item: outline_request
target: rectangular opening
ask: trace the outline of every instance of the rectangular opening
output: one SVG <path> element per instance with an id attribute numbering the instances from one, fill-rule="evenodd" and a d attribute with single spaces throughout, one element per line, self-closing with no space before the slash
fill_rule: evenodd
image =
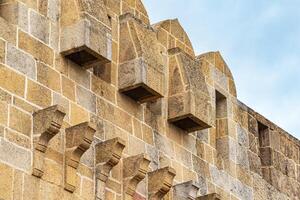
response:
<path id="1" fill-rule="evenodd" d="M 215 112 L 216 118 L 216 134 L 217 132 L 216 138 L 220 138 L 224 136 L 228 135 L 228 128 L 227 109 L 227 101 L 226 97 L 222 94 L 220 92 L 216 91 L 216 101 L 215 99 L 216 107 L 216 114 Z"/>
<path id="2" fill-rule="evenodd" d="M 226 97 L 222 94 L 220 92 L 216 91 L 216 119 L 227 118 L 227 101 Z"/>
<path id="3" fill-rule="evenodd" d="M 268 126 L 265 125 L 258 121 L 258 132 L 259 146 L 262 147 L 266 147 L 270 146 L 270 143 L 269 130 Z"/>

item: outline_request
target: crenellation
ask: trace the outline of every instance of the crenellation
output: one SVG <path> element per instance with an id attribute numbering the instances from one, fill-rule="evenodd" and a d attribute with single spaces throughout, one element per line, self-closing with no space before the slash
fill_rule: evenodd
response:
<path id="1" fill-rule="evenodd" d="M 178 19 L 168 19 L 152 25 L 141 0 L 3 0 L 0 5 L 0 199 L 12 199 L 35 200 L 44 199 L 109 200 L 132 199 L 146 200 L 153 199 L 224 199 L 233 200 L 298 199 L 300 187 L 300 141 L 238 100 L 234 78 L 221 53 L 217 51 L 196 55 L 188 35 Z"/>

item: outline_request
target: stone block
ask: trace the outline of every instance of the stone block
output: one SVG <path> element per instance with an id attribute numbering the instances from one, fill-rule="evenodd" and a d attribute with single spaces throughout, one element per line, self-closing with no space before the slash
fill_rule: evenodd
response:
<path id="1" fill-rule="evenodd" d="M 32 121 L 31 120 L 31 116 L 28 114 L 12 106 L 10 107 L 9 122 L 9 127 L 29 137 L 31 136 L 31 125 Z"/>
<path id="2" fill-rule="evenodd" d="M 7 65 L 8 65 L 18 71 L 30 78 L 32 79 L 36 79 L 36 66 L 34 58 L 32 56 L 21 51 L 14 46 L 10 44 L 8 44 L 7 47 Z"/>
<path id="3" fill-rule="evenodd" d="M 124 196 L 128 196 L 130 198 L 123 198 L 126 199 L 133 199 L 133 197 L 136 192 L 137 187 L 139 183 L 143 180 L 148 172 L 150 161 L 148 157 L 144 154 L 139 154 L 141 155 L 133 156 L 124 159 L 123 164 L 123 186 Z"/>
<path id="4" fill-rule="evenodd" d="M 0 63 L 5 63 L 5 59 L 6 47 L 6 42 L 5 41 L 1 39 L 0 42 Z"/>
<path id="5" fill-rule="evenodd" d="M 21 169 L 28 172 L 30 170 L 31 164 L 31 152 L 21 147 L 19 147 L 10 142 L 5 141 L 3 138 L 0 138 L 0 152 L 2 152 L 0 155 L 0 160 L 5 162 L 19 169 Z"/>
<path id="6" fill-rule="evenodd" d="M 60 49 L 62 54 L 64 56 L 80 66 L 86 69 L 90 68 L 96 65 L 104 65 L 107 63 L 111 62 L 111 46 L 112 44 L 110 31 L 104 25 L 99 22 L 95 21 L 90 21 L 83 19 L 72 25 L 68 26 L 62 28 Z"/>
<path id="7" fill-rule="evenodd" d="M 28 53 L 29 53 L 36 59 L 50 66 L 52 66 L 54 61 L 54 51 L 48 46 L 36 39 L 32 37 L 26 33 L 22 31 L 19 31 L 18 40 L 20 50 L 21 49 Z"/>
<path id="8" fill-rule="evenodd" d="M 9 24 L 9 22 L 4 19 L 5 18 L 0 17 L 0 27 L 4 27 L 0 29 L 0 37 L 1 37 L 5 40 L 13 44 L 16 44 L 16 39 L 17 34 L 16 27 L 11 24 Z"/>
<path id="9" fill-rule="evenodd" d="M 163 198 L 169 191 L 173 185 L 173 180 L 176 175 L 176 171 L 172 168 L 170 167 L 164 167 L 148 173 L 148 196 L 149 200 L 158 200 Z"/>
<path id="10" fill-rule="evenodd" d="M 19 96 L 24 96 L 25 90 L 25 77 L 19 74 L 0 64 L 0 77 L 2 77 L 0 80 L 0 87 L 10 92 Z"/>
<path id="11" fill-rule="evenodd" d="M 210 194 L 204 195 L 202 196 L 197 198 L 196 200 L 221 200 L 221 196 L 215 193 Z"/>
<path id="12" fill-rule="evenodd" d="M 178 184 L 174 186 L 173 187 L 173 199 L 180 200 L 196 200 L 197 195 L 199 188 L 198 184 L 194 181 L 189 181 L 187 182 Z"/>
<path id="13" fill-rule="evenodd" d="M 125 14 L 120 17 L 120 48 L 119 60 L 120 64 L 119 69 L 119 88 L 122 93 L 141 103 L 154 100 L 162 97 L 164 93 L 164 63 L 162 55 L 161 55 L 154 30 L 144 24 L 139 20 L 130 14 Z"/>
<path id="14" fill-rule="evenodd" d="M 13 194 L 13 187 L 12 189 L 13 183 L 13 169 L 7 165 L 3 164 L 0 163 L 0 199 L 11 199 Z"/>
<path id="15" fill-rule="evenodd" d="M 15 25 L 22 29 L 26 31 L 28 31 L 28 7 L 24 4 L 21 3 L 17 1 L 11 1 L 7 3 L 0 4 L 0 16 L 2 17 L 6 20 L 11 24 Z"/>
<path id="16" fill-rule="evenodd" d="M 60 74 L 56 71 L 50 67 L 42 63 L 38 63 L 37 66 L 37 81 L 44 85 L 45 86 L 59 93 L 60 93 L 61 89 L 61 83 Z"/>
<path id="17" fill-rule="evenodd" d="M 120 138 L 114 138 L 103 142 L 101 142 L 95 145 L 96 176 L 96 197 L 100 199 L 103 199 L 105 194 L 105 188 L 108 183 L 109 177 L 109 175 L 113 167 L 115 167 L 119 162 L 121 158 L 123 150 L 124 150 L 125 146 L 125 141 Z"/>
<path id="18" fill-rule="evenodd" d="M 183 52 L 178 48 L 169 50 L 169 72 L 170 76 L 169 81 L 168 116 L 168 121 L 174 124 L 180 128 L 189 132 L 206 129 L 211 127 L 212 121 L 211 114 L 212 116 L 212 107 L 210 98 L 206 84 L 205 79 L 201 72 L 199 63 Z"/>
<path id="19" fill-rule="evenodd" d="M 35 147 L 33 165 L 33 175 L 40 177 L 43 175 L 44 171 L 44 163 L 45 153 L 48 147 L 50 140 L 59 132 L 63 122 L 63 119 L 65 115 L 64 109 L 62 107 L 55 105 L 42 110 L 37 111 L 33 113 L 33 134 L 35 143 L 34 146 Z"/>
<path id="20" fill-rule="evenodd" d="M 50 31 L 50 24 L 47 18 L 40 14 L 34 11 L 30 11 L 30 33 L 35 37 L 47 44 L 49 43 Z"/>
<path id="21" fill-rule="evenodd" d="M 64 76 L 62 76 L 62 94 L 69 99 L 75 101 L 75 83 L 71 80 Z"/>
<path id="22" fill-rule="evenodd" d="M 80 105 L 89 111 L 93 113 L 96 113 L 96 96 L 88 90 L 84 89 L 83 87 L 77 86 L 76 89 L 77 101 L 79 105 Z"/>
<path id="23" fill-rule="evenodd" d="M 5 125 L 7 125 L 8 121 L 8 107 L 7 103 L 0 101 L 0 124 Z"/>
<path id="24" fill-rule="evenodd" d="M 95 125 L 87 122 L 86 122 L 68 128 L 64 131 L 66 132 L 65 137 L 66 146 L 65 155 L 65 181 L 64 188 L 70 192 L 74 192 L 75 191 L 77 175 L 76 175 L 80 160 L 83 154 L 89 149 L 91 144 L 93 140 L 94 134 L 96 132 Z"/>
<path id="25" fill-rule="evenodd" d="M 27 95 L 26 99 L 32 103 L 37 105 L 41 107 L 47 107 L 51 105 L 52 99 L 51 91 L 47 88 L 30 80 L 28 80 L 27 83 Z"/>

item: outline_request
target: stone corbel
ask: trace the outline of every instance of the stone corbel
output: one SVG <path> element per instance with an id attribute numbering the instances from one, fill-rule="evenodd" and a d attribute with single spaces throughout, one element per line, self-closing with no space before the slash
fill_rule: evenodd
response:
<path id="1" fill-rule="evenodd" d="M 176 175 L 176 171 L 173 168 L 169 167 L 164 167 L 166 168 L 162 168 L 149 173 L 148 174 L 148 190 L 149 200 L 160 200 L 168 193 L 171 188 L 173 184 L 173 180 Z"/>
<path id="2" fill-rule="evenodd" d="M 221 198 L 219 194 L 213 193 L 211 194 L 209 194 L 199 197 L 198 196 L 196 200 L 221 200 Z"/>
<path id="3" fill-rule="evenodd" d="M 80 159 L 84 153 L 88 150 L 93 140 L 94 134 L 96 131 L 95 125 L 88 122 L 85 122 L 80 124 L 67 128 L 65 132 L 66 136 L 65 135 L 66 139 L 65 162 L 65 189 L 71 192 L 74 192 L 75 190 L 77 175 L 76 176 L 78 166 L 79 166 Z"/>
<path id="4" fill-rule="evenodd" d="M 37 177 L 42 177 L 44 172 L 44 161 L 45 153 L 48 147 L 49 141 L 59 132 L 63 122 L 64 116 L 66 115 L 64 109 L 57 105 L 55 105 L 50 107 L 37 111 L 33 113 L 33 134 L 34 140 L 33 163 L 33 167 L 32 174 Z"/>
<path id="5" fill-rule="evenodd" d="M 195 181 L 189 181 L 187 182 L 181 183 L 174 186 L 173 189 L 174 189 L 173 194 L 173 199 L 180 200 L 196 200 L 197 196 L 197 193 L 199 189 L 199 187 L 196 183 Z"/>
<path id="6" fill-rule="evenodd" d="M 148 172 L 150 162 L 151 162 L 148 156 L 144 154 L 140 154 L 138 155 L 129 157 L 124 159 L 123 162 L 123 184 L 124 200 L 132 200 L 134 195 L 136 191 L 137 186 L 145 177 Z"/>
<path id="7" fill-rule="evenodd" d="M 113 139 L 102 142 L 95 145 L 96 166 L 96 198 L 99 199 L 103 200 L 104 196 L 105 186 L 112 168 L 118 164 L 121 158 L 122 154 L 123 151 L 125 147 L 125 143 L 122 139 L 117 137 Z"/>

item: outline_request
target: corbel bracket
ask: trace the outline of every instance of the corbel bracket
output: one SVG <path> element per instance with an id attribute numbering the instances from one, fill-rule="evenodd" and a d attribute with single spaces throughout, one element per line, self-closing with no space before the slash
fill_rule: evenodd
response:
<path id="1" fill-rule="evenodd" d="M 125 143 L 122 139 L 118 137 L 113 139 L 102 142 L 95 145 L 96 166 L 96 195 L 98 199 L 104 199 L 104 195 L 105 187 L 107 181 L 111 170 L 115 166 L 119 163 L 120 159 L 121 159 L 122 153 L 125 147 Z"/>
<path id="2" fill-rule="evenodd" d="M 221 200 L 221 196 L 220 195 L 216 193 L 211 193 L 213 194 L 208 194 L 197 198 L 196 200 Z"/>
<path id="3" fill-rule="evenodd" d="M 76 176 L 78 166 L 79 166 L 80 159 L 85 152 L 89 149 L 91 144 L 93 140 L 94 134 L 96 131 L 95 125 L 90 123 L 91 122 L 85 122 L 80 124 L 67 128 L 65 132 L 66 136 L 65 135 L 66 139 L 65 162 L 65 189 L 71 192 L 74 192 L 75 190 L 77 175 Z"/>
<path id="4" fill-rule="evenodd" d="M 124 199 L 129 200 L 129 199 L 133 199 L 133 195 L 135 194 L 137 186 L 145 177 L 148 172 L 149 169 L 150 159 L 146 154 L 138 154 L 140 155 L 133 156 L 123 159 L 123 185 Z"/>
<path id="5" fill-rule="evenodd" d="M 60 130 L 65 116 L 65 112 L 63 108 L 57 105 L 55 105 L 50 107 L 37 111 L 33 113 L 33 135 L 34 139 L 33 166 L 32 174 L 37 177 L 42 177 L 44 172 L 44 163 L 45 153 L 48 147 L 50 141 Z"/>
<path id="6" fill-rule="evenodd" d="M 173 184 L 173 180 L 176 175 L 176 171 L 173 168 L 169 167 L 165 167 L 160 169 L 159 169 L 152 172 L 148 173 L 148 190 L 149 200 L 160 200 L 168 193 L 171 188 Z"/>
<path id="7" fill-rule="evenodd" d="M 182 183 L 181 183 L 174 186 L 173 189 L 174 189 L 173 194 L 173 198 L 177 200 L 196 200 L 197 196 L 197 193 L 199 189 L 199 187 L 195 181 L 190 181 Z"/>

